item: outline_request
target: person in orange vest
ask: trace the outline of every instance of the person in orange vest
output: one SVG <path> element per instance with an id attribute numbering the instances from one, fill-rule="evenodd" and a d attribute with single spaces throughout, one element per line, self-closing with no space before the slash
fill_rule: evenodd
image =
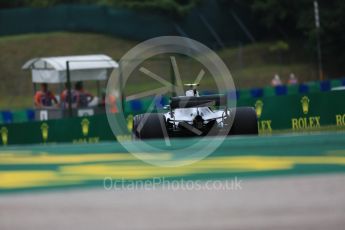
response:
<path id="1" fill-rule="evenodd" d="M 68 108 L 69 97 L 68 96 L 68 87 L 66 82 L 65 87 L 65 88 L 62 92 L 60 96 L 61 104 L 62 102 L 62 107 L 66 109 L 67 108 Z M 77 106 L 77 95 L 74 89 L 71 89 L 71 94 L 72 104 L 71 102 L 72 108 L 76 108 Z"/>
<path id="2" fill-rule="evenodd" d="M 116 101 L 116 97 L 113 95 L 109 95 L 108 100 L 110 111 L 112 113 L 117 113 L 118 111 Z"/>
<path id="3" fill-rule="evenodd" d="M 103 101 L 104 101 L 104 105 L 107 105 L 108 109 L 109 109 L 110 113 L 118 113 L 118 109 L 117 102 L 119 93 L 117 91 L 113 90 L 108 94 L 107 95 L 105 91 Z"/>
<path id="4" fill-rule="evenodd" d="M 41 90 L 36 92 L 34 98 L 35 107 L 38 108 L 47 108 L 55 106 L 53 105 L 53 101 L 56 107 L 58 106 L 58 102 L 55 96 L 52 92 L 48 90 L 48 86 L 47 83 L 42 83 L 41 86 Z"/>
<path id="5" fill-rule="evenodd" d="M 80 81 L 75 84 L 75 91 L 77 100 L 76 103 L 77 103 L 77 107 L 88 107 L 88 105 L 94 98 L 94 96 L 90 93 L 84 90 L 83 85 L 84 84 Z"/>

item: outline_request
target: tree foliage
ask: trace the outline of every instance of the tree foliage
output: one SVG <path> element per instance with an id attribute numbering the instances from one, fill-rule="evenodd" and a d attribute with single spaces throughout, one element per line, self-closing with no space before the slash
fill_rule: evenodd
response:
<path id="1" fill-rule="evenodd" d="M 201 2 L 201 0 L 0 0 L 0 8 L 28 7 L 49 7 L 61 4 L 96 4 L 127 8 L 131 9 L 156 11 L 170 14 L 171 15 L 182 15 L 184 14 Z"/>
<path id="2" fill-rule="evenodd" d="M 252 23 L 262 31 L 263 36 L 259 36 L 263 40 L 282 40 L 287 41 L 296 40 L 303 41 L 303 45 L 308 47 L 308 50 L 313 50 L 315 46 L 316 32 L 314 17 L 314 8 L 313 4 L 314 0 L 0 0 L 0 8 L 31 7 L 49 7 L 61 4 L 98 4 L 147 11 L 153 11 L 163 13 L 170 16 L 183 16 L 190 10 L 206 1 L 217 1 L 221 9 L 228 9 L 245 8 L 248 13 L 255 19 Z M 321 25 L 320 32 L 325 60 L 331 65 L 338 66 L 342 66 L 345 61 L 345 0 L 318 0 L 320 8 L 320 15 Z"/>
<path id="3" fill-rule="evenodd" d="M 267 38 L 283 38 L 287 40 L 297 39 L 305 41 L 305 45 L 312 49 L 316 46 L 316 36 L 317 30 L 315 25 L 314 10 L 314 0 L 244 0 L 250 6 L 253 13 L 260 20 L 259 24 L 273 33 L 267 35 Z M 319 33 L 320 32 L 324 60 L 328 66 L 335 67 L 335 69 L 343 68 L 343 64 L 345 60 L 345 29 L 345 1 L 341 0 L 334 0 L 330 1 L 322 0 L 318 0 L 319 6 L 319 12 L 321 25 Z"/>

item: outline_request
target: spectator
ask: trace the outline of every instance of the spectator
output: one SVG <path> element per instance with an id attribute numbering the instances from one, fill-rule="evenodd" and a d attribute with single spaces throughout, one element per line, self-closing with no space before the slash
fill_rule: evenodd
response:
<path id="1" fill-rule="evenodd" d="M 271 82 L 271 85 L 274 86 L 278 86 L 282 85 L 282 82 L 278 74 L 275 74 Z"/>
<path id="2" fill-rule="evenodd" d="M 289 80 L 288 79 L 288 84 L 293 85 L 294 85 L 298 84 L 298 80 L 295 76 L 294 73 L 290 73 Z"/>
<path id="3" fill-rule="evenodd" d="M 114 95 L 109 95 L 108 99 L 109 101 L 108 100 L 109 105 L 109 109 L 111 113 L 117 113 L 118 111 L 117 107 L 116 98 Z"/>
<path id="4" fill-rule="evenodd" d="M 119 94 L 120 95 L 118 91 L 114 90 L 113 90 L 107 95 L 105 95 L 104 102 L 106 105 L 107 103 L 108 108 L 111 113 L 117 113 L 118 111 L 117 98 L 119 98 Z"/>
<path id="5" fill-rule="evenodd" d="M 58 106 L 58 102 L 55 96 L 52 92 L 48 90 L 48 86 L 47 83 L 42 83 L 41 86 L 41 90 L 36 92 L 34 99 L 35 107 L 38 108 L 48 108 L 53 106 L 53 101 L 57 107 Z"/>
<path id="6" fill-rule="evenodd" d="M 76 104 L 77 102 L 77 107 L 88 107 L 88 105 L 94 98 L 94 96 L 90 93 L 84 90 L 83 85 L 84 84 L 80 81 L 75 84 L 76 99 L 77 97 Z"/>
<path id="7" fill-rule="evenodd" d="M 62 92 L 60 96 L 61 104 L 62 102 L 62 107 L 66 109 L 69 105 L 68 88 L 67 83 L 65 83 L 65 88 Z M 77 106 L 77 95 L 75 90 L 73 89 L 71 89 L 71 102 L 72 108 L 76 108 Z"/>

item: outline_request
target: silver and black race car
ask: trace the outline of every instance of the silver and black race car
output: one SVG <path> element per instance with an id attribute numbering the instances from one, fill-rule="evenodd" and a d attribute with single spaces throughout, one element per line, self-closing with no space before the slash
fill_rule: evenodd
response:
<path id="1" fill-rule="evenodd" d="M 148 113 L 136 115 L 133 120 L 133 127 L 132 134 L 134 139 L 146 139 L 170 137 L 182 137 L 214 135 L 258 135 L 257 115 L 253 107 L 247 107 L 227 108 L 227 97 L 224 95 L 216 95 L 200 96 L 196 88 L 199 84 L 185 84 L 192 88 L 186 91 L 186 95 L 174 97 L 170 98 L 170 105 L 166 106 L 167 113 Z M 215 107 L 219 109 L 211 109 Z"/>

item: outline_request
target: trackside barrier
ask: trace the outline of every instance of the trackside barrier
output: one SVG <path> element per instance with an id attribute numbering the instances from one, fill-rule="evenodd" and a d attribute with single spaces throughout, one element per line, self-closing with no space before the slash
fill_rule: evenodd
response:
<path id="1" fill-rule="evenodd" d="M 95 143 L 106 140 L 115 140 L 110 129 L 105 115 L 97 115 L 90 117 L 65 119 L 44 121 L 45 122 L 29 122 L 4 125 L 0 125 L 0 143 L 3 145 L 21 144 L 50 143 L 72 142 L 75 143 Z"/>
<path id="2" fill-rule="evenodd" d="M 255 108 L 258 118 L 259 131 L 262 133 L 269 133 L 279 130 L 289 130 L 295 132 L 300 132 L 313 130 L 328 126 L 337 126 L 345 129 L 345 91 L 329 91 L 331 92 L 290 95 L 275 97 L 251 98 L 238 100 L 237 106 L 251 106 Z M 0 125 L 0 145 L 26 144 L 41 143 L 57 143 L 61 142 L 84 143 L 92 143 L 115 140 L 107 121 L 106 115 L 97 115 L 97 116 L 56 120 L 51 120 L 43 122 L 30 122 Z M 127 118 L 128 124 L 121 124 L 131 129 L 131 124 L 133 117 L 133 113 L 128 113 Z M 119 136 L 119 138 L 130 138 L 128 136 Z M 149 106 L 149 100 L 143 104 Z"/>
<path id="3" fill-rule="evenodd" d="M 1 111 L 0 112 L 0 124 L 6 123 L 4 124 L 14 123 L 18 123 L 22 122 L 33 121 L 35 118 L 35 114 L 33 109 L 24 109 L 26 110 L 12 111 L 7 110 Z"/>
<path id="4" fill-rule="evenodd" d="M 259 130 L 262 132 L 270 133 L 274 130 L 290 130 L 296 132 L 316 129 L 320 129 L 324 126 L 332 126 L 345 127 L 345 91 L 328 91 L 330 92 L 289 95 L 277 97 L 267 97 L 254 99 L 254 98 L 238 100 L 237 106 L 254 106 L 258 117 Z"/>
<path id="5" fill-rule="evenodd" d="M 318 92 L 324 92 L 331 91 L 332 88 L 336 87 L 345 86 L 345 79 L 338 79 L 336 80 L 331 80 L 319 81 L 307 82 L 295 85 L 284 85 L 273 87 L 256 88 L 246 89 L 242 89 L 237 91 L 237 95 L 238 99 L 258 98 L 262 97 L 279 96 L 299 94 L 302 94 Z M 208 94 L 211 94 L 212 92 L 207 91 Z"/>

